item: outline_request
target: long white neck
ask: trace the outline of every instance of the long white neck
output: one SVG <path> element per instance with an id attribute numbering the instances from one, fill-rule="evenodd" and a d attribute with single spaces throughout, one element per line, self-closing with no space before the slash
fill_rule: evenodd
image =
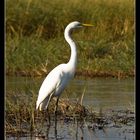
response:
<path id="1" fill-rule="evenodd" d="M 77 64 L 77 54 L 76 45 L 74 41 L 72 39 L 70 35 L 71 35 L 71 30 L 69 26 L 67 26 L 65 30 L 64 35 L 66 40 L 70 46 L 71 50 L 71 54 L 70 59 L 68 63 L 68 66 L 69 64 L 72 68 L 73 70 L 74 68 L 74 72 Z"/>

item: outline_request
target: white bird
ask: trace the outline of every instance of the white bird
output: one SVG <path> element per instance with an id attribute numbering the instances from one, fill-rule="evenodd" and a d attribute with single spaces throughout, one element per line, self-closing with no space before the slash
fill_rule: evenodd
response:
<path id="1" fill-rule="evenodd" d="M 43 82 L 40 88 L 38 98 L 36 104 L 36 110 L 39 109 L 40 111 L 43 110 L 47 109 L 50 101 L 52 97 L 57 96 L 56 108 L 57 108 L 58 104 L 58 101 L 60 96 L 62 92 L 68 84 L 70 80 L 74 77 L 75 72 L 77 63 L 77 54 L 76 45 L 74 41 L 72 39 L 70 35 L 71 35 L 71 31 L 76 28 L 79 28 L 85 26 L 94 26 L 90 24 L 83 24 L 79 22 L 75 21 L 67 25 L 64 32 L 64 36 L 69 45 L 71 49 L 71 54 L 69 62 L 65 64 L 61 64 L 54 68 L 47 76 Z M 54 110 L 56 111 L 58 109 Z"/>

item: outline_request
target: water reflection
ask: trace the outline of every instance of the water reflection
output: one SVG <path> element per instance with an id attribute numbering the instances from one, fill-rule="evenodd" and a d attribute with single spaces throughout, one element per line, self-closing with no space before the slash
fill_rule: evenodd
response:
<path id="1" fill-rule="evenodd" d="M 48 124 L 46 128 L 44 128 L 46 131 L 46 135 L 43 135 L 39 137 L 36 137 L 36 139 L 41 140 L 78 140 L 94 140 L 92 139 L 99 140 L 134 140 L 134 132 L 133 134 L 134 129 L 133 125 L 120 127 L 115 127 L 111 126 L 105 127 L 102 129 L 89 127 L 91 124 L 91 122 L 88 122 L 84 120 L 82 121 L 78 121 L 77 119 L 74 121 L 66 122 L 63 120 L 57 120 L 57 126 L 58 124 L 57 130 L 55 127 L 53 122 L 52 121 L 50 127 Z"/>

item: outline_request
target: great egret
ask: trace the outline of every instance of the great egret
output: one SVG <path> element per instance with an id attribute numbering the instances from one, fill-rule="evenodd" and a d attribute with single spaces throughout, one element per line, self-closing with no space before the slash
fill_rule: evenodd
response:
<path id="1" fill-rule="evenodd" d="M 61 64 L 54 68 L 47 76 L 43 82 L 40 88 L 38 98 L 36 104 L 36 111 L 39 107 L 40 112 L 42 110 L 48 109 L 47 108 L 52 97 L 56 96 L 58 97 L 56 103 L 56 109 L 58 105 L 59 98 L 62 92 L 67 85 L 68 83 L 74 76 L 77 63 L 77 54 L 76 45 L 74 41 L 72 39 L 70 35 L 71 35 L 71 31 L 76 28 L 79 28 L 85 26 L 94 26 L 90 24 L 83 24 L 77 21 L 74 21 L 67 25 L 64 32 L 64 36 L 69 45 L 71 49 L 71 54 L 69 62 L 66 64 Z M 57 111 L 57 110 L 58 109 L 54 110 Z"/>

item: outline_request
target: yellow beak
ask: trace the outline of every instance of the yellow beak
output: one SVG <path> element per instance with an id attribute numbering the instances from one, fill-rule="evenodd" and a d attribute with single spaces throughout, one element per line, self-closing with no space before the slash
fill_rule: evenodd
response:
<path id="1" fill-rule="evenodd" d="M 81 25 L 91 27 L 95 25 L 90 24 L 83 24 Z"/>

